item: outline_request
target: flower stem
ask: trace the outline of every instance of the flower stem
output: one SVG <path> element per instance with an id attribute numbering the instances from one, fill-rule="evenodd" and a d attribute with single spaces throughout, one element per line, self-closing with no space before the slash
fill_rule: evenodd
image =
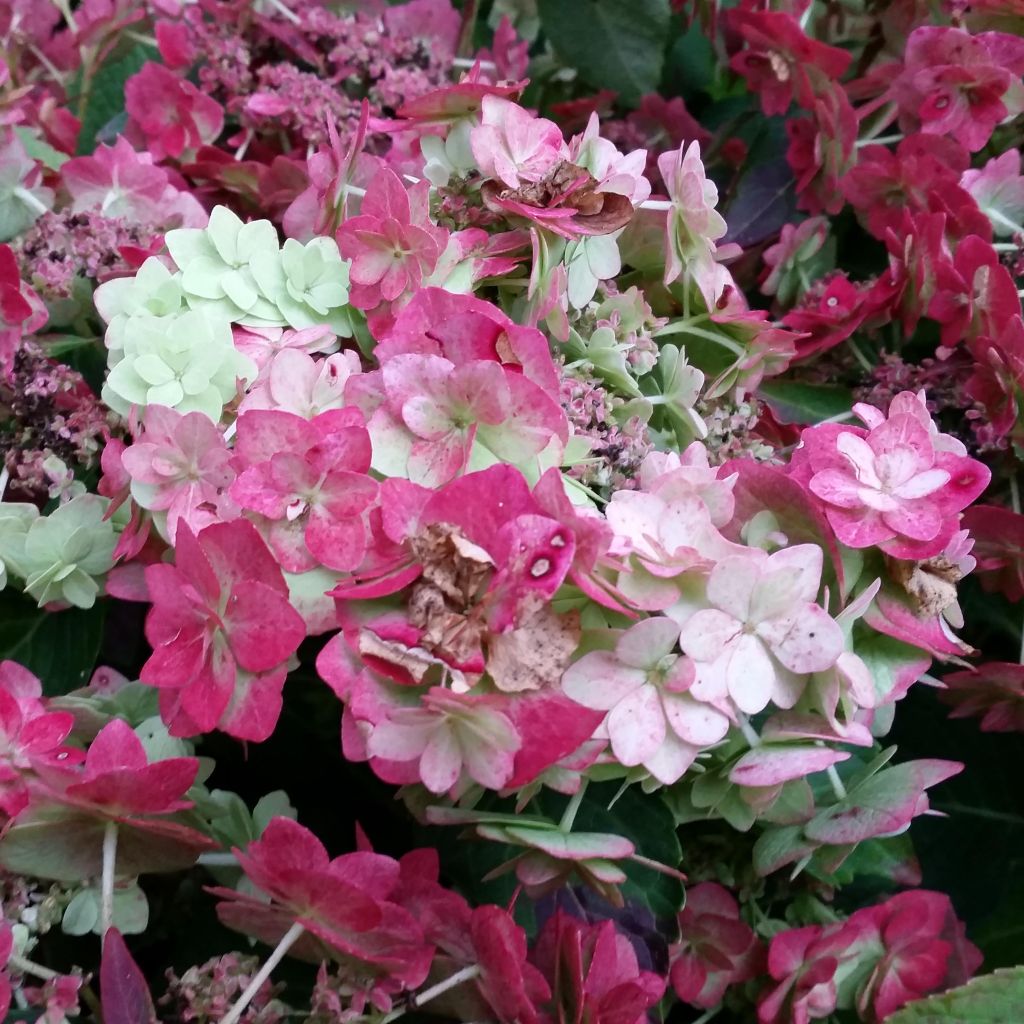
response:
<path id="1" fill-rule="evenodd" d="M 855 145 L 859 148 L 868 145 L 885 145 L 901 141 L 905 137 L 901 132 L 884 136 L 870 137 L 857 140 Z"/>
<path id="2" fill-rule="evenodd" d="M 847 791 L 834 765 L 829 765 L 826 770 L 830 783 L 837 800 L 841 801 L 847 799 Z"/>
<path id="3" fill-rule="evenodd" d="M 467 981 L 472 980 L 480 974 L 480 968 L 478 964 L 473 964 L 458 971 L 447 978 L 413 997 L 412 1003 L 414 1008 L 418 1008 L 448 991 Z M 226 1020 L 221 1024 L 227 1024 Z"/>
<path id="4" fill-rule="evenodd" d="M 60 976 L 58 972 L 17 954 L 11 954 L 8 960 L 9 966 L 23 973 L 32 975 L 40 980 L 47 981 Z"/>
<path id="5" fill-rule="evenodd" d="M 579 808 L 583 799 L 589 781 L 585 777 L 581 782 L 575 794 L 572 795 L 565 809 L 558 828 L 565 833 L 571 831 Z"/>
<path id="6" fill-rule="evenodd" d="M 290 948 L 304 932 L 304 927 L 296 921 L 283 936 L 276 947 L 235 1003 L 221 1020 L 219 1024 L 236 1024 L 247 1007 Z"/>
<path id="7" fill-rule="evenodd" d="M 113 913 L 113 902 L 118 832 L 118 824 L 114 821 L 108 821 L 105 827 L 102 851 L 102 885 L 101 908 L 101 937 L 105 935 L 112 925 Z"/>

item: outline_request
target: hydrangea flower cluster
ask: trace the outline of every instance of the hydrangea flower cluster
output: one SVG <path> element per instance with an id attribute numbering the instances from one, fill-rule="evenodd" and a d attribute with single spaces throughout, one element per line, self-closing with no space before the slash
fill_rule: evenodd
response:
<path id="1" fill-rule="evenodd" d="M 1000 947 L 933 884 L 914 853 L 925 815 L 966 812 L 955 745 L 916 741 L 908 721 L 937 712 L 921 682 L 986 732 L 1024 731 L 1024 670 L 999 632 L 1012 615 L 976 613 L 977 586 L 1003 606 L 1024 600 L 1024 530 L 1016 476 L 1024 379 L 1024 178 L 1015 144 L 1024 108 L 1024 50 L 1007 4 L 874 5 L 645 3 L 627 17 L 612 0 L 451 5 L 448 0 L 340 5 L 311 0 L 152 2 L 0 9 L 0 434 L 5 448 L 0 478 L 0 1004 L 47 1020 L 389 1023 L 416 1011 L 473 1024 L 641 1024 L 655 1014 L 765 1024 L 902 1020 L 903 1006 L 963 985 Z M 199 914 L 210 943 L 132 937 L 192 933 Z M 57 925 L 75 945 L 49 944 Z"/>

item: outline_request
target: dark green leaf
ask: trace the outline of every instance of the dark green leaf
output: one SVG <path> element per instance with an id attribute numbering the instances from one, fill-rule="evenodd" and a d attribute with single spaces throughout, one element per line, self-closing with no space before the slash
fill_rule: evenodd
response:
<path id="1" fill-rule="evenodd" d="M 656 91 L 660 81 L 670 20 L 669 0 L 633 0 L 629 4 L 616 0 L 539 0 L 538 8 L 544 32 L 558 54 L 576 69 L 583 80 L 593 87 L 614 89 L 624 104 L 636 105 L 644 94 Z"/>
<path id="2" fill-rule="evenodd" d="M 849 412 L 853 403 L 852 393 L 845 388 L 828 385 L 811 384 L 783 379 L 773 379 L 763 383 L 759 389 L 759 395 L 768 402 L 776 416 L 782 423 L 814 424 Z"/>
<path id="3" fill-rule="evenodd" d="M 632 841 L 639 854 L 672 870 L 679 870 L 682 853 L 672 814 L 659 796 L 644 794 L 637 786 L 631 786 L 608 808 L 619 789 L 619 782 L 590 785 L 576 817 L 574 830 L 608 833 L 623 836 Z M 619 863 L 629 879 L 622 887 L 623 896 L 629 901 L 645 905 L 659 918 L 673 918 L 683 905 L 683 888 L 680 880 L 627 859 Z"/>
<path id="4" fill-rule="evenodd" d="M 45 695 L 60 695 L 85 684 L 92 674 L 102 637 L 105 606 L 101 600 L 90 610 L 73 609 L 49 613 L 37 607 L 35 603 L 9 588 L 0 595 L 0 659 L 9 659 L 22 664 L 41 679 Z"/>
<path id="5" fill-rule="evenodd" d="M 124 87 L 127 79 L 139 71 L 146 62 L 157 58 L 156 50 L 138 43 L 122 56 L 105 62 L 87 87 L 82 115 L 82 127 L 79 135 L 78 150 L 79 156 L 91 153 L 95 147 L 97 136 L 105 126 L 124 111 Z"/>

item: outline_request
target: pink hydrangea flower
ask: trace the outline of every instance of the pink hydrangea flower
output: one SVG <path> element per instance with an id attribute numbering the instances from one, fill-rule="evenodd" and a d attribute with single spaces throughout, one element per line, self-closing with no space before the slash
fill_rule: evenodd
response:
<path id="1" fill-rule="evenodd" d="M 236 476 L 230 465 L 231 454 L 217 425 L 203 413 L 193 412 L 184 415 L 173 409 L 152 404 L 145 409 L 142 430 L 135 441 L 122 452 L 121 463 L 131 478 L 131 495 L 142 508 L 165 514 L 162 524 L 166 537 L 176 537 L 179 521 L 195 532 L 223 518 L 233 518 L 235 513 L 224 493 Z"/>
<path id="2" fill-rule="evenodd" d="M 538 1006 L 550 998 L 550 991 L 540 971 L 527 960 L 528 950 L 525 931 L 515 923 L 510 912 L 492 904 L 473 909 L 470 925 L 470 935 L 480 972 L 473 984 L 501 1024 L 539 1024 Z"/>
<path id="3" fill-rule="evenodd" d="M 56 711 L 48 712 L 43 704 L 41 682 L 31 673 L 13 661 L 0 661 L 0 808 L 10 816 L 16 815 L 28 802 L 27 780 L 37 762 L 71 765 L 76 759 L 76 753 L 63 745 L 74 724 L 74 717 L 68 712 Z"/>
<path id="4" fill-rule="evenodd" d="M 719 1005 L 728 987 L 755 977 L 762 970 L 763 950 L 753 930 L 741 917 L 738 903 L 728 889 L 714 882 L 703 882 L 688 888 L 685 908 L 678 915 L 680 941 L 672 946 L 670 976 L 672 986 L 680 1000 L 698 1008 L 707 1009 Z"/>
<path id="5" fill-rule="evenodd" d="M 291 572 L 305 572 L 321 564 L 337 571 L 352 571 L 363 561 L 370 538 L 365 514 L 378 496 L 378 484 L 367 475 L 371 458 L 370 441 L 361 415 L 355 408 L 324 413 L 310 421 L 283 411 L 248 411 L 239 418 L 235 451 L 238 462 L 246 467 L 231 486 L 231 496 L 242 507 L 266 519 L 268 544 L 284 569 Z"/>
<path id="6" fill-rule="evenodd" d="M 194 781 L 199 767 L 198 759 L 191 757 L 174 757 L 150 763 L 141 741 L 129 724 L 120 719 L 113 719 L 101 729 L 89 746 L 79 773 L 63 775 L 65 781 L 60 790 L 62 799 L 79 807 L 88 807 L 114 817 L 171 814 L 192 807 L 192 801 L 183 798 Z M 58 776 L 49 771 L 46 778 L 52 783 Z"/>
<path id="7" fill-rule="evenodd" d="M 492 790 L 501 790 L 513 773 L 515 756 L 522 742 L 512 722 L 502 709 L 504 702 L 498 698 L 456 693 L 435 686 L 423 696 L 418 707 L 395 709 L 375 726 L 368 742 L 369 754 L 389 761 L 418 763 L 419 778 L 432 793 L 441 794 L 454 790 L 468 779 Z"/>
<path id="8" fill-rule="evenodd" d="M 871 940 L 872 929 L 868 923 L 850 921 L 826 926 L 814 925 L 783 931 L 772 938 L 768 954 L 768 972 L 777 983 L 774 988 L 766 989 L 759 1001 L 757 1011 L 759 1024 L 807 1024 L 811 1021 L 827 1017 L 836 1010 L 839 972 L 857 960 L 861 948 Z"/>
<path id="9" fill-rule="evenodd" d="M 296 350 L 312 356 L 337 350 L 338 340 L 328 325 L 320 325 L 300 330 L 278 327 L 258 327 L 233 325 L 233 341 L 236 348 L 255 363 L 258 370 L 262 371 L 278 353 L 288 350 Z"/>
<path id="10" fill-rule="evenodd" d="M 71 158 L 60 167 L 61 178 L 72 199 L 72 212 L 98 209 L 104 216 L 149 224 L 163 224 L 168 226 L 205 227 L 208 216 L 192 193 L 181 191 L 169 182 L 167 170 L 153 165 L 153 154 L 136 152 L 125 138 L 119 135 L 113 147 L 101 143 L 91 155 Z"/>
<path id="11" fill-rule="evenodd" d="M 560 161 L 569 158 L 568 150 L 559 127 L 552 122 L 535 116 L 512 101 L 493 95 L 485 95 L 481 107 L 481 122 L 470 131 L 470 144 L 477 163 L 485 177 L 500 180 L 507 188 L 517 189 L 525 183 L 537 183 Z"/>
<path id="12" fill-rule="evenodd" d="M 893 83 L 892 94 L 900 109 L 902 122 L 908 128 L 919 122 L 922 131 L 939 135 L 951 135 L 974 153 L 988 142 L 995 127 L 1006 118 L 1020 112 L 1023 98 L 1019 80 L 1024 71 L 1024 41 L 1007 33 L 989 32 L 974 36 L 960 28 L 924 25 L 914 29 L 907 40 L 903 70 Z"/>
<path id="13" fill-rule="evenodd" d="M 706 599 L 713 607 L 697 611 L 684 622 L 680 637 L 681 648 L 698 663 L 698 678 L 692 689 L 695 697 L 704 701 L 730 698 L 743 713 L 758 713 L 771 702 L 782 708 L 793 707 L 803 691 L 808 673 L 824 671 L 833 665 L 846 647 L 841 629 L 816 601 L 823 564 L 822 549 L 815 544 L 802 544 L 770 554 L 751 548 L 746 555 L 727 557 L 713 568 L 707 582 Z"/>
<path id="14" fill-rule="evenodd" d="M 141 680 L 161 689 L 161 712 L 174 734 L 189 735 L 220 728 L 241 739 L 264 740 L 274 729 L 282 704 L 281 693 L 289 660 L 306 634 L 303 620 L 288 601 L 288 589 L 280 568 L 251 522 L 241 519 L 204 528 L 197 536 L 180 524 L 175 541 L 175 565 L 153 564 L 144 571 L 153 604 L 146 621 L 146 637 L 154 651 L 141 670 Z"/>
<path id="15" fill-rule="evenodd" d="M 887 416 L 873 407 L 860 404 L 853 407 L 870 429 L 829 426 L 810 428 L 803 433 L 804 459 L 796 464 L 797 477 L 824 503 L 825 513 L 840 541 L 852 547 L 878 546 L 896 558 L 923 559 L 940 554 L 958 529 L 959 513 L 978 497 L 990 481 L 990 471 L 981 463 L 968 457 L 962 444 L 948 435 L 938 433 L 921 396 L 906 391 L 894 398 Z"/>
<path id="16" fill-rule="evenodd" d="M 637 149 L 627 154 L 621 153 L 610 140 L 601 137 L 599 119 L 596 112 L 591 115 L 584 133 L 573 138 L 569 145 L 569 161 L 589 171 L 595 180 L 594 191 L 615 193 L 626 197 L 635 208 L 650 197 L 651 184 L 644 175 L 647 161 L 647 150 Z"/>
<path id="17" fill-rule="evenodd" d="M 617 761 L 629 767 L 643 765 L 654 777 L 667 786 L 677 781 L 692 764 L 700 750 L 723 739 L 730 725 L 728 714 L 714 704 L 697 701 L 690 692 L 696 677 L 693 662 L 677 653 L 679 625 L 666 617 L 644 619 L 620 635 L 613 651 L 595 651 L 584 655 L 563 674 L 562 688 L 570 698 L 587 707 L 608 712 L 604 725 Z"/>
<path id="18" fill-rule="evenodd" d="M 210 891 L 221 900 L 217 907 L 218 918 L 228 927 L 274 946 L 295 923 L 302 924 L 304 932 L 291 948 L 292 955 L 316 964 L 327 959 L 341 962 L 351 973 L 350 982 L 369 987 L 391 981 L 399 991 L 417 987 L 425 980 L 432 961 L 433 948 L 425 940 L 416 918 L 398 902 L 406 882 L 404 865 L 383 855 L 362 850 L 330 859 L 323 845 L 310 831 L 288 818 L 274 817 L 261 836 L 244 850 L 234 849 L 241 868 L 263 897 L 233 889 L 214 888 Z"/>
<path id="19" fill-rule="evenodd" d="M 1024 233 L 1024 177 L 1021 173 L 1021 155 L 1018 149 L 1008 149 L 1005 153 L 991 159 L 981 168 L 964 170 L 959 184 L 971 194 L 982 211 L 990 218 L 995 235 L 1010 236 Z"/>
<path id="20" fill-rule="evenodd" d="M 726 220 L 715 210 L 718 200 L 717 186 L 706 177 L 698 141 L 693 141 L 675 150 L 661 155 L 658 159 L 658 167 L 667 189 L 672 205 L 665 220 L 665 283 L 669 284 L 688 271 L 696 276 L 698 281 L 714 279 L 710 269 L 717 259 L 730 254 L 731 250 L 727 247 L 720 251 L 715 243 L 727 232 Z M 703 289 L 709 309 L 715 305 L 719 294 Z"/>
<path id="21" fill-rule="evenodd" d="M 860 909 L 849 918 L 849 924 L 865 924 L 872 928 L 883 951 L 868 976 L 857 988 L 857 1007 L 862 1019 L 883 1021 L 907 1003 L 938 991 L 965 983 L 982 962 L 981 952 L 965 938 L 963 925 L 957 920 L 949 896 L 922 889 L 897 894 L 881 904 Z"/>
<path id="22" fill-rule="evenodd" d="M 565 1009 L 565 1020 L 598 1024 L 643 1024 L 650 1010 L 664 994 L 665 980 L 657 973 L 641 969 L 634 948 L 628 937 L 617 930 L 612 920 L 588 924 L 558 910 L 548 921 L 537 938 L 532 957 L 551 985 L 554 1004 Z"/>
<path id="23" fill-rule="evenodd" d="M 6 373 L 10 368 L 17 345 L 23 334 L 37 330 L 45 324 L 48 318 L 47 309 L 35 291 L 22 281 L 17 261 L 10 246 L 0 244 L 0 373 Z"/>
<path id="24" fill-rule="evenodd" d="M 368 413 L 368 429 L 373 440 L 374 468 L 390 476 L 404 476 L 424 486 L 437 486 L 453 478 L 470 464 L 471 457 L 522 465 L 550 447 L 559 452 L 569 436 L 565 416 L 552 397 L 527 377 L 492 359 L 469 359 L 457 362 L 435 355 L 401 354 L 385 360 L 380 371 L 359 378 L 358 393 L 349 388 L 347 394 Z"/>
<path id="25" fill-rule="evenodd" d="M 429 183 L 424 181 L 407 190 L 393 170 L 384 167 L 369 184 L 358 215 L 343 222 L 337 234 L 338 245 L 343 256 L 350 261 L 350 303 L 359 309 L 373 310 L 382 303 L 391 303 L 414 291 L 433 270 L 448 241 L 448 232 L 434 225 L 429 216 L 428 201 Z"/>
<path id="26" fill-rule="evenodd" d="M 148 61 L 139 72 L 129 78 L 125 85 L 125 107 L 130 119 L 130 127 L 137 129 L 146 140 L 146 147 L 155 160 L 177 159 L 188 153 L 194 153 L 201 145 L 211 143 L 220 135 L 224 121 L 224 112 L 219 103 L 199 90 L 195 85 L 160 64 Z"/>
<path id="27" fill-rule="evenodd" d="M 345 388 L 350 378 L 362 372 L 358 355 L 350 350 L 334 353 L 323 359 L 317 359 L 298 348 L 286 347 L 270 357 L 238 408 L 240 413 L 256 410 L 276 410 L 290 413 L 309 419 L 330 411 L 340 409 L 345 403 Z"/>

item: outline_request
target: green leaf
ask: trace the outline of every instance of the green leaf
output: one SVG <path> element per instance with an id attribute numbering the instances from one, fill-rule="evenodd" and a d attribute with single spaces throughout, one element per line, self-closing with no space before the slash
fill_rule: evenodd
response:
<path id="1" fill-rule="evenodd" d="M 633 0 L 629 4 L 618 0 L 539 0 L 538 8 L 544 32 L 558 54 L 576 69 L 582 79 L 594 88 L 614 89 L 623 103 L 636 106 L 644 94 L 656 91 L 660 82 L 670 21 L 669 0 Z"/>
<path id="2" fill-rule="evenodd" d="M 1015 967 L 977 978 L 954 990 L 911 1003 L 887 1019 L 888 1024 L 1017 1024 L 1021 1019 L 1021 1009 L 1024 1005 L 1024 967 Z"/>
<path id="3" fill-rule="evenodd" d="M 766 400 L 779 420 L 784 423 L 813 424 L 849 413 L 854 400 L 851 392 L 845 388 L 828 385 L 818 385 L 788 380 L 771 380 L 763 383 L 759 389 L 759 396 Z"/>
<path id="4" fill-rule="evenodd" d="M 0 660 L 9 659 L 18 662 L 40 678 L 44 693 L 50 696 L 64 694 L 85 684 L 91 676 L 102 640 L 105 606 L 101 600 L 89 610 L 73 609 L 51 612 L 39 608 L 30 600 L 9 588 L 0 595 Z"/>
<path id="5" fill-rule="evenodd" d="M 78 155 L 87 155 L 95 149 L 96 138 L 105 125 L 124 111 L 124 89 L 127 79 L 139 71 L 146 62 L 157 57 L 156 51 L 152 48 L 138 43 L 120 58 L 106 61 L 94 77 L 84 98 L 84 112 L 80 110 L 82 124 L 78 144 Z"/>
<path id="6" fill-rule="evenodd" d="M 619 789 L 619 782 L 590 784 L 575 820 L 574 830 L 615 834 L 630 839 L 639 854 L 672 870 L 679 870 L 682 853 L 672 814 L 658 794 L 645 794 L 636 786 L 632 786 L 616 799 Z M 672 919 L 684 904 L 683 888 L 680 880 L 631 860 L 617 862 L 629 879 L 622 887 L 623 896 L 628 900 L 648 906 L 657 918 Z"/>

